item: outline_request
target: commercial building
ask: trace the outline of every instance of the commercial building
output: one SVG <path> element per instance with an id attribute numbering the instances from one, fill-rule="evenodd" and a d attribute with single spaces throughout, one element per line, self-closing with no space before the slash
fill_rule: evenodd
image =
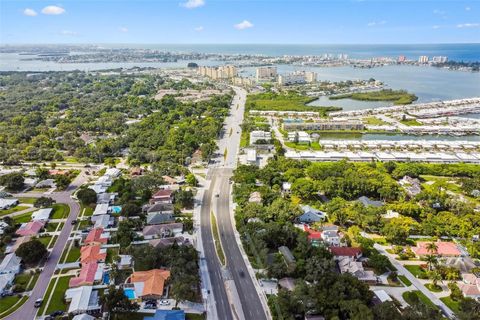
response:
<path id="1" fill-rule="evenodd" d="M 250 145 L 256 144 L 258 140 L 268 142 L 271 140 L 271 132 L 265 131 L 254 131 L 250 132 Z"/>
<path id="2" fill-rule="evenodd" d="M 352 120 L 350 121 L 326 121 L 304 122 L 285 122 L 282 124 L 283 130 L 287 131 L 306 130 L 317 130 L 321 131 L 332 130 L 364 130 L 364 124 L 360 121 L 356 121 Z"/>
<path id="3" fill-rule="evenodd" d="M 268 66 L 264 67 L 260 67 L 256 69 L 256 78 L 257 82 L 272 80 L 276 78 L 277 76 L 277 68 L 272 66 Z"/>
<path id="4" fill-rule="evenodd" d="M 448 61 L 448 57 L 444 56 L 435 56 L 432 58 L 432 62 L 435 63 L 444 63 Z"/>

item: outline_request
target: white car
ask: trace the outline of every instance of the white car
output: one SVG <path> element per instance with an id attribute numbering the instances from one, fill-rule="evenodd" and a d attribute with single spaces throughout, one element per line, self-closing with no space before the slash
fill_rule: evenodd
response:
<path id="1" fill-rule="evenodd" d="M 170 301 L 166 300 L 160 300 L 160 303 L 158 304 L 165 306 L 166 306 L 170 305 Z"/>

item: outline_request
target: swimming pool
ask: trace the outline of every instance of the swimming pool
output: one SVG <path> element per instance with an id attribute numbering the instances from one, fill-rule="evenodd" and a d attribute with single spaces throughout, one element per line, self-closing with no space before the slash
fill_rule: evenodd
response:
<path id="1" fill-rule="evenodd" d="M 112 206 L 111 209 L 112 213 L 117 214 L 119 214 L 121 211 L 122 207 L 120 206 Z"/>
<path id="2" fill-rule="evenodd" d="M 106 284 L 110 284 L 110 280 L 109 273 L 104 273 L 103 276 L 103 283 Z"/>
<path id="3" fill-rule="evenodd" d="M 136 297 L 135 290 L 131 288 L 125 288 L 124 291 L 125 296 L 131 300 L 136 299 Z"/>

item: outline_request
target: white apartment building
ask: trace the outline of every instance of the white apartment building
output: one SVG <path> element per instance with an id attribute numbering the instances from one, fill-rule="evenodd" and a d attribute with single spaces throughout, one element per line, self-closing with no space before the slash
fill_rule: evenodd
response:
<path id="1" fill-rule="evenodd" d="M 301 84 L 306 83 L 305 73 L 303 72 L 295 72 L 290 74 L 280 75 L 278 78 L 278 84 L 281 85 L 286 85 Z"/>
<path id="2" fill-rule="evenodd" d="M 427 56 L 422 55 L 424 56 L 420 56 L 418 60 L 418 62 L 424 64 L 429 62 L 429 57 Z"/>
<path id="3" fill-rule="evenodd" d="M 215 67 L 210 67 L 202 66 L 198 68 L 198 71 L 200 75 L 208 77 L 215 80 L 220 79 L 229 79 L 233 78 L 237 76 L 237 70 L 235 66 L 231 65 L 227 65 L 223 66 Z"/>
<path id="4" fill-rule="evenodd" d="M 267 66 L 265 67 L 260 67 L 256 69 L 256 80 L 259 81 L 271 80 L 277 77 L 277 68 L 273 66 Z"/>
<path id="5" fill-rule="evenodd" d="M 445 56 L 435 56 L 432 58 L 432 62 L 437 63 L 444 63 L 448 61 L 448 58 Z"/>
<path id="6" fill-rule="evenodd" d="M 255 131 L 250 132 L 250 145 L 257 144 L 255 143 L 259 140 L 264 140 L 268 141 L 271 140 L 271 132 L 257 130 Z"/>

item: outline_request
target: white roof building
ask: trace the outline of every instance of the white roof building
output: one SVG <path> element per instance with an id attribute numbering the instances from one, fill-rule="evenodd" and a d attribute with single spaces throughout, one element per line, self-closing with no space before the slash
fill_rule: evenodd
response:
<path id="1" fill-rule="evenodd" d="M 11 273 L 7 273 L 9 274 L 1 274 L 0 277 L 0 293 L 3 293 L 9 289 L 13 283 L 15 278 L 15 274 Z"/>
<path id="2" fill-rule="evenodd" d="M 95 320 L 96 318 L 90 315 L 83 313 L 84 314 L 79 314 L 73 317 L 72 320 Z"/>
<path id="3" fill-rule="evenodd" d="M 0 221 L 0 235 L 3 235 L 4 233 L 4 231 L 9 225 L 3 221 Z"/>
<path id="4" fill-rule="evenodd" d="M 43 221 L 45 222 L 49 220 L 50 216 L 51 213 L 53 209 L 51 208 L 42 208 L 44 209 L 40 209 L 34 212 L 31 217 L 32 221 Z"/>
<path id="5" fill-rule="evenodd" d="M 107 203 L 100 203 L 102 204 L 97 204 L 93 213 L 93 216 L 100 215 L 104 215 L 108 213 L 109 204 Z"/>
<path id="6" fill-rule="evenodd" d="M 9 254 L 7 254 L 2 261 L 0 265 L 0 274 L 8 274 L 10 273 L 15 274 L 19 273 L 20 269 L 21 259 L 13 253 Z"/>
<path id="7" fill-rule="evenodd" d="M 100 185 L 101 184 L 95 184 L 88 187 L 89 188 L 93 190 L 98 194 L 101 194 L 106 192 L 108 187 Z"/>
<path id="8" fill-rule="evenodd" d="M 92 215 L 91 220 L 94 224 L 94 228 L 108 228 L 110 225 L 110 215 L 106 214 L 102 215 L 93 216 Z"/>
<path id="9" fill-rule="evenodd" d="M 257 157 L 256 150 L 254 149 L 248 149 L 247 152 L 247 162 L 250 163 L 256 163 Z"/>
<path id="10" fill-rule="evenodd" d="M 18 199 L 12 198 L 0 198 L 0 210 L 2 210 L 10 208 L 17 205 L 19 203 Z"/>
<path id="11" fill-rule="evenodd" d="M 82 287 L 73 288 L 66 290 L 65 294 L 65 298 L 66 302 L 71 301 L 68 309 L 68 313 L 77 314 L 86 313 L 86 312 L 100 309 L 98 302 L 98 291 L 93 291 L 93 286 L 80 286 Z"/>
<path id="12" fill-rule="evenodd" d="M 108 177 L 114 178 L 119 177 L 121 175 L 121 171 L 119 169 L 115 168 L 108 168 L 105 172 L 105 176 L 110 176 Z"/>

